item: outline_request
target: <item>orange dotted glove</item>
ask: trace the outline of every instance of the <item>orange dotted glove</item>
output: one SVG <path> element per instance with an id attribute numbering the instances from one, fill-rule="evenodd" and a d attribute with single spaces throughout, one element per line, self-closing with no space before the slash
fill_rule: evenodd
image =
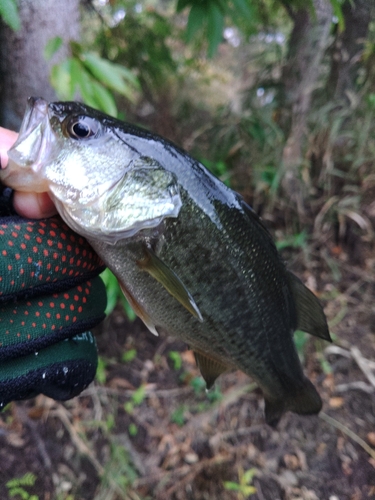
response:
<path id="1" fill-rule="evenodd" d="M 106 292 L 102 281 L 98 275 L 104 268 L 103 263 L 84 239 L 73 232 L 58 217 L 41 220 L 28 220 L 12 214 L 7 188 L 0 198 L 0 214 L 8 213 L 0 219 L 0 408 L 12 400 L 28 398 L 43 393 L 55 399 L 68 399 L 80 393 L 94 378 L 97 365 L 96 343 L 89 330 L 103 319 L 106 305 Z"/>

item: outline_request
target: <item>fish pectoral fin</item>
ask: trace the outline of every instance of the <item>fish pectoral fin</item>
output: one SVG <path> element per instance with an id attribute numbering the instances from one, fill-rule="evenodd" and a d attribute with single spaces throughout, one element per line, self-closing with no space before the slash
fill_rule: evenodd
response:
<path id="1" fill-rule="evenodd" d="M 210 389 L 213 385 L 218 376 L 228 370 L 228 366 L 209 357 L 203 354 L 194 351 L 195 359 L 202 376 L 206 383 L 207 389 Z"/>
<path id="2" fill-rule="evenodd" d="M 288 271 L 292 291 L 296 306 L 297 318 L 297 329 L 301 330 L 315 336 L 328 341 L 332 341 L 330 335 L 325 314 L 321 305 L 317 297 L 292 273 Z"/>
<path id="3" fill-rule="evenodd" d="M 177 300 L 195 317 L 201 322 L 203 322 L 203 318 L 197 305 L 192 296 L 178 276 L 149 248 L 146 248 L 146 258 L 141 260 L 137 261 L 138 266 L 142 269 L 147 272 L 153 277 Z"/>
<path id="4" fill-rule="evenodd" d="M 135 313 L 143 322 L 153 335 L 160 336 L 153 322 L 150 317 L 144 309 L 136 300 L 130 292 L 126 287 L 126 286 L 119 282 L 120 287 L 124 295 Z"/>
<path id="5" fill-rule="evenodd" d="M 322 401 L 319 394 L 314 386 L 308 378 L 304 377 L 302 385 L 292 396 L 274 400 L 265 396 L 265 416 L 267 424 L 272 427 L 276 427 L 282 415 L 287 411 L 291 411 L 303 415 L 310 415 L 319 413 L 322 407 Z"/>

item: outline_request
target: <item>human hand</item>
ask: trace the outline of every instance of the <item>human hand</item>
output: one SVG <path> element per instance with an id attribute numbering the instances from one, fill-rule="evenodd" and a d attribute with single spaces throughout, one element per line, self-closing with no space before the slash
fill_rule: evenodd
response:
<path id="1" fill-rule="evenodd" d="M 57 212 L 52 201 L 47 193 L 15 192 L 13 196 L 13 205 L 16 212 L 20 215 L 27 218 L 33 218 L 37 219 L 51 216 L 56 214 Z M 4 128 L 0 127 L 0 152 L 1 168 L 6 168 L 8 161 L 8 157 L 7 152 L 16 140 L 18 135 L 17 133 Z"/>
<path id="2" fill-rule="evenodd" d="M 97 354 L 95 339 L 88 330 L 103 319 L 106 305 L 106 295 L 103 283 L 97 275 L 104 269 L 104 265 L 85 240 L 69 229 L 58 217 L 39 220 L 29 220 L 54 213 L 52 202 L 33 193 L 19 193 L 15 193 L 12 206 L 9 189 L 2 187 L 0 193 L 0 409 L 10 401 L 28 398 L 42 393 L 59 400 L 69 399 L 80 393 L 94 378 L 97 365 Z M 0 148 L 2 165 L 6 166 L 7 158 L 6 151 L 15 140 L 16 134 L 0 129 Z M 13 206 L 19 211 L 28 219 L 15 215 Z"/>

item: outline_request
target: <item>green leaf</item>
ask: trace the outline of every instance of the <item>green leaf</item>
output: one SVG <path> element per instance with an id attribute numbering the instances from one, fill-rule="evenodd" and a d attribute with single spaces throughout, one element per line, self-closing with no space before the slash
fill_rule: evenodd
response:
<path id="1" fill-rule="evenodd" d="M 181 12 L 183 9 L 189 5 L 193 4 L 192 0 L 178 0 L 176 7 L 176 12 Z"/>
<path id="2" fill-rule="evenodd" d="M 96 103 L 94 96 L 93 84 L 93 80 L 89 73 L 82 67 L 80 63 L 81 68 L 78 77 L 78 85 L 81 96 L 85 104 L 95 107 Z"/>
<path id="3" fill-rule="evenodd" d="M 143 401 L 145 397 L 146 391 L 146 387 L 145 385 L 141 385 L 138 389 L 136 389 L 132 395 L 132 401 L 134 404 L 135 405 L 140 405 Z"/>
<path id="4" fill-rule="evenodd" d="M 331 0 L 331 2 L 333 10 L 333 15 L 337 17 L 338 21 L 339 31 L 341 32 L 345 30 L 345 21 L 344 16 L 342 10 L 342 1 L 340 0 Z"/>
<path id="5" fill-rule="evenodd" d="M 250 18 L 252 16 L 253 12 L 253 11 L 250 6 L 246 0 L 232 0 L 233 2 L 234 7 L 237 14 L 242 16 L 246 18 Z"/>
<path id="6" fill-rule="evenodd" d="M 219 8 L 215 3 L 211 2 L 209 5 L 208 16 L 208 39 L 209 43 L 208 50 L 208 57 L 212 58 L 215 54 L 219 45 L 222 40 L 224 25 L 224 16 L 222 12 Z"/>
<path id="7" fill-rule="evenodd" d="M 109 90 L 104 87 L 101 83 L 92 80 L 92 86 L 93 96 L 96 102 L 96 106 L 95 107 L 108 114 L 112 116 L 117 117 L 117 107 L 114 99 L 112 95 Z"/>
<path id="8" fill-rule="evenodd" d="M 134 100 L 134 84 L 129 82 L 129 72 L 124 70 L 122 66 L 113 63 L 100 57 L 93 53 L 87 52 L 81 54 L 81 60 L 83 64 L 97 80 L 109 88 L 118 92 L 132 101 Z"/>
<path id="9" fill-rule="evenodd" d="M 107 306 L 105 312 L 106 315 L 108 315 L 112 312 L 116 305 L 118 300 L 119 294 L 119 286 L 116 278 L 108 268 L 100 274 L 100 276 L 104 283 L 106 289 L 107 295 Z"/>
<path id="10" fill-rule="evenodd" d="M 33 473 L 29 472 L 28 471 L 25 475 L 20 478 L 16 478 L 12 479 L 6 483 L 6 487 L 11 488 L 21 486 L 31 486 L 35 485 L 36 477 Z"/>
<path id="11" fill-rule="evenodd" d="M 169 354 L 169 358 L 172 360 L 174 367 L 175 370 L 180 370 L 182 366 L 182 359 L 180 353 L 177 351 L 170 351 Z"/>
<path id="12" fill-rule="evenodd" d="M 131 423 L 128 428 L 129 434 L 132 436 L 136 436 L 138 432 L 138 430 L 137 426 L 133 423 Z"/>
<path id="13" fill-rule="evenodd" d="M 242 476 L 241 480 L 244 484 L 248 484 L 251 483 L 251 482 L 257 471 L 258 470 L 254 468 L 250 468 L 242 474 Z"/>
<path id="14" fill-rule="evenodd" d="M 0 15 L 5 23 L 12 29 L 15 31 L 19 30 L 21 26 L 20 18 L 18 13 L 16 0 L 0 0 Z"/>
<path id="15" fill-rule="evenodd" d="M 224 484 L 225 489 L 233 491 L 239 491 L 241 489 L 241 485 L 240 485 L 237 483 L 230 481 L 225 481 Z"/>
<path id="16" fill-rule="evenodd" d="M 21 487 L 16 487 L 11 489 L 10 488 L 9 493 L 10 497 L 14 497 L 17 496 L 21 497 L 22 500 L 28 500 L 29 498 L 29 493 L 26 491 Z"/>
<path id="17" fill-rule="evenodd" d="M 56 92 L 57 96 L 61 99 L 66 100 L 70 100 L 73 98 L 75 89 L 75 83 L 72 79 L 72 60 L 73 59 L 69 58 L 62 62 L 52 67 L 50 78 L 51 83 Z"/>
<path id="18" fill-rule="evenodd" d="M 115 64 L 116 68 L 119 73 L 120 74 L 121 74 L 123 78 L 133 85 L 135 89 L 139 90 L 141 88 L 140 85 L 139 81 L 137 77 L 132 71 L 127 68 L 123 66 Z M 113 64 L 115 63 L 110 63 Z"/>
<path id="19" fill-rule="evenodd" d="M 101 384 L 105 384 L 107 375 L 106 374 L 106 367 L 107 363 L 105 362 L 103 358 L 99 357 L 98 360 L 98 365 L 96 373 L 96 380 Z"/>
<path id="20" fill-rule="evenodd" d="M 44 51 L 44 57 L 48 62 L 62 45 L 63 41 L 61 37 L 57 36 L 49 40 L 46 45 Z"/>
<path id="21" fill-rule="evenodd" d="M 122 361 L 127 362 L 129 362 L 136 358 L 137 353 L 137 350 L 135 349 L 128 349 L 122 356 Z"/>
<path id="22" fill-rule="evenodd" d="M 191 9 L 189 14 L 186 32 L 186 37 L 188 42 L 190 42 L 198 31 L 199 31 L 207 20 L 207 9 L 205 4 L 194 4 Z"/>
<path id="23" fill-rule="evenodd" d="M 185 405 L 182 405 L 175 410 L 174 410 L 170 417 L 171 421 L 181 427 L 184 425 L 185 421 L 185 417 L 186 407 Z"/>
<path id="24" fill-rule="evenodd" d="M 134 410 L 134 406 L 132 402 L 130 401 L 126 401 L 128 402 L 124 403 L 124 409 L 128 414 L 132 414 Z"/>

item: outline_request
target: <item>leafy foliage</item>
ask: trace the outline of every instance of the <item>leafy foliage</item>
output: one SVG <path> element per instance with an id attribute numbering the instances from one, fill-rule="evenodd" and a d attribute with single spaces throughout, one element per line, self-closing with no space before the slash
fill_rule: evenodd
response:
<path id="1" fill-rule="evenodd" d="M 39 496 L 30 494 L 24 487 L 30 487 L 34 486 L 36 479 L 37 479 L 35 475 L 31 473 L 26 473 L 23 477 L 19 478 L 15 478 L 7 482 L 6 486 L 8 487 L 9 495 L 12 499 L 17 497 L 23 500 L 39 500 Z"/>
<path id="2" fill-rule="evenodd" d="M 136 92 L 139 88 L 139 82 L 135 75 L 125 67 L 100 57 L 97 53 L 86 50 L 82 45 L 71 41 L 72 56 L 52 68 L 51 75 L 51 82 L 59 98 L 65 100 L 72 100 L 78 93 L 85 103 L 115 117 L 118 115 L 117 106 L 112 92 L 118 93 L 130 101 L 134 101 Z M 45 50 L 45 57 L 49 60 L 61 46 L 61 39 L 57 37 L 49 41 Z"/>
<path id="3" fill-rule="evenodd" d="M 256 474 L 257 470 L 254 468 L 248 469 L 250 470 L 244 471 L 241 466 L 238 472 L 239 480 L 238 482 L 226 481 L 224 484 L 225 489 L 232 491 L 236 491 L 238 496 L 238 500 L 244 500 L 250 496 L 256 493 L 256 488 L 252 484 L 253 478 Z"/>
<path id="4" fill-rule="evenodd" d="M 0 5 L 0 16 L 7 25 L 16 31 L 20 29 L 20 19 L 18 13 L 16 0 L 1 0 Z"/>
<path id="5" fill-rule="evenodd" d="M 136 317 L 134 312 L 126 299 L 123 294 L 117 279 L 109 269 L 107 269 L 101 274 L 101 278 L 102 278 L 106 287 L 107 295 L 107 307 L 105 313 L 107 316 L 113 311 L 119 301 L 121 302 L 125 312 L 126 312 L 129 321 L 134 321 Z"/>

